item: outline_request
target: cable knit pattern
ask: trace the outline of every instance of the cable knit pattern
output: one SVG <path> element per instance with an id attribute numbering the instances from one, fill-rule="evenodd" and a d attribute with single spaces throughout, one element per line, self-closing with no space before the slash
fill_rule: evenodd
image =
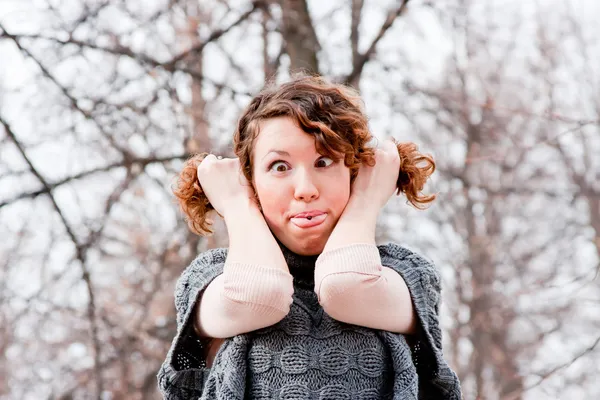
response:
<path id="1" fill-rule="evenodd" d="M 420 333 L 408 343 L 403 335 L 342 323 L 325 314 L 313 289 L 315 257 L 302 257 L 282 248 L 294 281 L 294 295 L 289 314 L 275 325 L 226 340 L 216 355 L 212 368 L 208 369 L 201 357 L 204 342 L 194 334 L 191 321 L 192 312 L 199 293 L 217 276 L 222 273 L 226 255 L 226 249 L 211 250 L 199 256 L 182 275 L 177 284 L 175 298 L 176 302 L 178 330 L 166 359 L 158 374 L 159 388 L 165 399 L 181 400 L 194 399 L 284 399 L 288 400 L 331 399 L 442 399 L 459 400 L 461 396 L 458 378 L 445 362 L 441 349 L 441 332 L 437 316 L 440 297 L 440 279 L 432 264 L 414 253 L 397 245 L 390 244 L 378 247 L 383 265 L 396 270 L 407 283 L 420 323 Z"/>

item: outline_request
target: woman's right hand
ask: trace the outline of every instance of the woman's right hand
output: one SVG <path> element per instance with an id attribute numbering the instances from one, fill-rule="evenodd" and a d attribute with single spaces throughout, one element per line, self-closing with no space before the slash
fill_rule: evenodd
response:
<path id="1" fill-rule="evenodd" d="M 198 180 L 206 196 L 215 210 L 223 217 L 230 211 L 245 205 L 251 204 L 255 204 L 255 198 L 253 189 L 243 174 L 240 167 L 240 163 L 238 158 L 228 158 L 218 159 L 214 154 L 208 154 L 197 167 Z"/>

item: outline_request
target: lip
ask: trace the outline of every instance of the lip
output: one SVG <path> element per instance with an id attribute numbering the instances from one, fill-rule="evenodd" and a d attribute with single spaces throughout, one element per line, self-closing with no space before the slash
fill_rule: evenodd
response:
<path id="1" fill-rule="evenodd" d="M 318 210 L 313 210 L 309 211 L 303 212 L 293 215 L 292 218 L 298 218 L 315 217 L 320 215 L 325 214 L 325 212 Z"/>

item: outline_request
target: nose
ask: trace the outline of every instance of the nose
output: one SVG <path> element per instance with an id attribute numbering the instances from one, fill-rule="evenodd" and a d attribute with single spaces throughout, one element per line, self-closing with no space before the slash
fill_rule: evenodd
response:
<path id="1" fill-rule="evenodd" d="M 295 190 L 294 197 L 298 200 L 304 201 L 306 202 L 314 200 L 319 197 L 319 191 L 315 183 L 309 173 L 305 170 L 299 169 L 296 174 L 295 185 Z"/>

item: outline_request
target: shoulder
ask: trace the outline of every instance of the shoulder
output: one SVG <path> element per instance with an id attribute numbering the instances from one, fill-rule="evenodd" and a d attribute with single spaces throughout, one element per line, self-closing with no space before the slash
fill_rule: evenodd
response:
<path id="1" fill-rule="evenodd" d="M 433 262 L 422 255 L 414 251 L 402 246 L 392 242 L 377 246 L 383 263 L 390 262 L 399 262 L 406 261 L 415 262 L 419 264 L 425 264 L 433 267 Z"/>
<path id="2" fill-rule="evenodd" d="M 191 262 L 190 266 L 206 266 L 214 264 L 220 264 L 224 263 L 228 252 L 227 248 L 213 248 L 205 251 L 201 253 Z"/>
<path id="3" fill-rule="evenodd" d="M 198 284 L 204 284 L 223 272 L 223 268 L 227 255 L 227 249 L 223 248 L 215 248 L 203 252 L 198 255 L 183 272 L 179 278 L 177 286 L 186 285 L 192 280 Z"/>
<path id="4" fill-rule="evenodd" d="M 387 244 L 378 246 L 380 254 L 382 265 L 393 269 L 401 274 L 405 280 L 419 279 L 421 281 L 432 284 L 436 288 L 440 288 L 440 275 L 432 260 L 431 260 L 416 252 L 407 248 L 394 243 Z"/>

